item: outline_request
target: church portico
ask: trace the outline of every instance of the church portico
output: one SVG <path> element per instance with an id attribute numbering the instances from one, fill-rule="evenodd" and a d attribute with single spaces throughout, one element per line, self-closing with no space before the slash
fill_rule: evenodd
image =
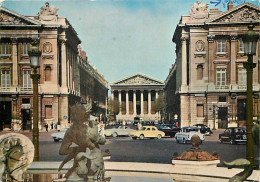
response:
<path id="1" fill-rule="evenodd" d="M 155 121 L 160 119 L 159 117 L 159 113 L 156 113 L 155 108 L 155 101 L 158 96 L 163 93 L 164 82 L 155 79 L 139 73 L 128 77 L 112 83 L 111 85 L 111 99 L 118 99 L 120 106 L 120 111 L 116 118 L 119 120 L 121 119 L 126 120 L 134 120 L 134 117 L 138 116 L 143 118 L 145 120 Z"/>

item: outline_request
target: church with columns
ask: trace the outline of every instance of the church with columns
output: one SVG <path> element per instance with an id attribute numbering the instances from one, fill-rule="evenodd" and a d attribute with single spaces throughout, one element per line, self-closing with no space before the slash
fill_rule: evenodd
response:
<path id="1" fill-rule="evenodd" d="M 141 117 L 145 121 L 160 121 L 160 115 L 155 109 L 155 102 L 159 95 L 163 94 L 164 82 L 153 78 L 148 76 L 141 73 L 134 74 L 114 82 L 110 84 L 111 90 L 111 99 L 118 99 L 120 106 L 119 113 L 116 117 L 117 120 L 128 120 L 133 121 L 135 117 Z"/>

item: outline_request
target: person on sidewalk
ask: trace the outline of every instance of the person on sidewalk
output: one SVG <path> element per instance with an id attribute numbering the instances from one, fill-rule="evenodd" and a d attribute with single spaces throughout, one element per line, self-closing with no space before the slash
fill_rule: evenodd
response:
<path id="1" fill-rule="evenodd" d="M 46 132 L 48 132 L 48 123 L 45 124 Z"/>

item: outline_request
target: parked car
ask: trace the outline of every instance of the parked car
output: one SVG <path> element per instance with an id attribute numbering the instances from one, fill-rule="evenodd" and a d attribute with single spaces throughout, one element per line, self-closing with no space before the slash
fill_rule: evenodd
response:
<path id="1" fill-rule="evenodd" d="M 237 144 L 239 142 L 247 142 L 246 129 L 241 127 L 228 127 L 224 132 L 219 134 L 219 139 L 221 143 L 226 142 L 230 142 L 232 144 Z"/>
<path id="2" fill-rule="evenodd" d="M 165 136 L 165 133 L 161 131 L 160 131 L 154 126 L 143 126 L 141 130 L 136 130 L 130 133 L 130 135 L 133 139 L 140 138 L 138 139 L 151 138 L 156 138 L 160 139 Z"/>
<path id="3" fill-rule="evenodd" d="M 203 124 L 195 124 L 194 126 L 199 128 L 201 133 L 207 135 L 211 135 L 213 133 L 209 127 Z"/>
<path id="4" fill-rule="evenodd" d="M 190 143 L 191 139 L 192 136 L 196 134 L 197 135 L 200 137 L 201 143 L 205 140 L 205 138 L 204 134 L 200 133 L 200 129 L 196 127 L 192 126 L 190 127 L 183 127 L 180 132 L 175 135 L 177 143 Z"/>
<path id="5" fill-rule="evenodd" d="M 58 132 L 54 133 L 51 134 L 52 139 L 53 137 L 54 142 L 57 142 L 64 139 L 64 136 L 68 128 L 66 128 Z"/>
<path id="6" fill-rule="evenodd" d="M 117 126 L 119 127 L 109 129 L 105 129 L 104 132 L 105 136 L 110 136 L 114 137 L 121 136 L 129 136 L 132 131 L 135 131 L 127 126 Z"/>
<path id="7" fill-rule="evenodd" d="M 167 136 L 174 137 L 176 133 L 180 131 L 181 129 L 181 128 L 174 126 L 176 125 L 166 124 L 162 124 L 164 125 L 159 125 L 157 126 L 158 130 L 162 131 L 166 134 L 164 135 Z"/>

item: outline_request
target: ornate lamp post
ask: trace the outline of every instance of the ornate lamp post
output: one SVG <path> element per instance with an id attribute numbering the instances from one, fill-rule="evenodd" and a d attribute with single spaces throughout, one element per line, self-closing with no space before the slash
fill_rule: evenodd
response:
<path id="1" fill-rule="evenodd" d="M 39 136 L 38 117 L 38 84 L 40 76 L 41 75 L 37 73 L 37 68 L 41 67 L 40 66 L 41 53 L 39 50 L 39 39 L 34 39 L 32 43 L 32 46 L 30 51 L 28 51 L 28 52 L 30 59 L 30 64 L 33 70 L 33 72 L 31 75 L 31 77 L 33 81 L 33 142 L 35 149 L 34 157 L 34 161 L 39 161 Z"/>
<path id="2" fill-rule="evenodd" d="M 253 168 L 254 166 L 255 168 L 254 161 L 254 146 L 252 134 L 253 120 L 253 108 L 252 87 L 252 80 L 253 68 L 255 68 L 257 63 L 253 63 L 253 57 L 256 53 L 256 47 L 258 39 L 258 36 L 253 29 L 254 27 L 253 25 L 249 25 L 248 28 L 249 29 L 245 35 L 243 36 L 244 48 L 245 53 L 248 57 L 248 61 L 243 64 L 244 68 L 246 69 L 247 75 L 247 89 L 246 110 L 246 118 L 247 138 L 247 160 L 249 160 Z"/>

